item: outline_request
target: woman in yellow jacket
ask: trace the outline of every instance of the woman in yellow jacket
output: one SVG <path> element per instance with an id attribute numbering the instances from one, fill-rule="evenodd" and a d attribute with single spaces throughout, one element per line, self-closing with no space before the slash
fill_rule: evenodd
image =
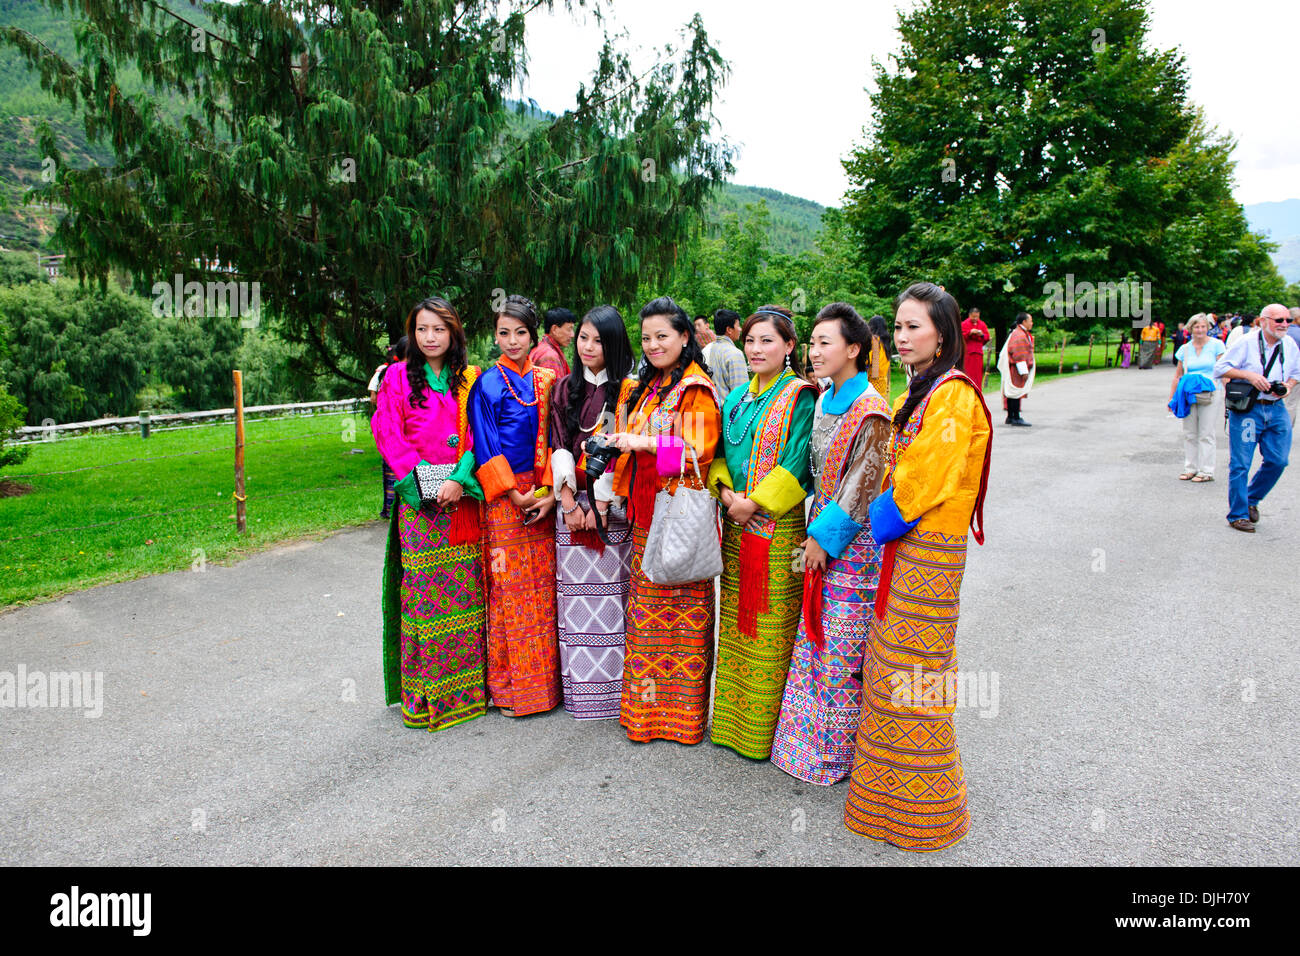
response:
<path id="1" fill-rule="evenodd" d="M 959 369 L 963 349 L 956 300 L 936 285 L 917 282 L 902 293 L 896 303 L 895 342 L 901 362 L 914 370 L 907 392 L 897 400 L 883 491 L 869 507 L 873 538 L 885 546 L 864 679 L 863 717 L 858 732 L 844 820 L 849 829 L 908 850 L 939 850 L 962 839 L 969 827 L 965 780 L 953 724 L 956 682 L 955 639 L 969 525 L 982 544 L 982 510 L 990 458 L 992 422 L 978 386 Z"/>

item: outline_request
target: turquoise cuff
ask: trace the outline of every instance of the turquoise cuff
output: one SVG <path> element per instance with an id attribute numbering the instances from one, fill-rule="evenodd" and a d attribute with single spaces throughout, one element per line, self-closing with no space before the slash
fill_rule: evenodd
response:
<path id="1" fill-rule="evenodd" d="M 900 538 L 919 523 L 920 517 L 909 522 L 905 520 L 894 501 L 893 494 L 894 489 L 891 487 L 872 502 L 869 508 L 869 518 L 872 536 L 878 544 L 883 544 Z"/>
<path id="2" fill-rule="evenodd" d="M 852 519 L 835 501 L 830 500 L 822 509 L 815 520 L 808 527 L 808 535 L 814 538 L 830 557 L 839 558 L 847 547 L 862 530 L 863 526 Z"/>

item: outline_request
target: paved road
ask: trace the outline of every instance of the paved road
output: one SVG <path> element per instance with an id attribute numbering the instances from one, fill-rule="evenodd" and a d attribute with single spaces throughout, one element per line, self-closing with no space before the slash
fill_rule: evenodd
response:
<path id="1" fill-rule="evenodd" d="M 1296 862 L 1299 713 L 1289 692 L 1297 680 L 1295 546 L 1300 537 L 1300 468 L 1290 469 L 1265 505 L 1259 533 L 1245 536 L 1226 527 L 1226 441 L 1219 451 L 1219 481 L 1199 486 L 1181 482 L 1180 430 L 1161 407 L 1172 371 L 1158 371 L 1116 370 L 1044 384 L 1024 404 L 1032 429 L 996 428 L 985 546 L 970 552 L 958 644 L 961 669 L 984 681 L 986 699 L 958 710 L 958 735 L 969 783 L 973 827 L 964 842 L 940 854 L 912 855 L 852 835 L 841 824 L 846 785 L 817 788 L 712 745 L 630 744 L 613 721 L 575 722 L 560 712 L 518 720 L 490 715 L 438 735 L 405 729 L 381 700 L 378 586 L 384 530 L 379 524 L 317 542 L 285 546 L 235 564 L 111 585 L 0 616 L 0 672 L 100 671 L 104 676 L 102 717 L 89 719 L 72 709 L 0 709 L 0 864 L 638 863 L 847 864 L 1279 864 Z"/>

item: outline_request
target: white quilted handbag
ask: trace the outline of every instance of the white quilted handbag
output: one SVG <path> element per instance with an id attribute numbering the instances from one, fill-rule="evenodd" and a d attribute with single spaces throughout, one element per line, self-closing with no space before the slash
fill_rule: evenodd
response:
<path id="1" fill-rule="evenodd" d="M 684 443 L 681 470 L 683 474 L 675 493 L 671 494 L 665 489 L 656 493 L 654 509 L 642 560 L 642 571 L 651 582 L 660 586 L 680 585 L 711 579 L 721 574 L 723 569 L 716 500 L 702 485 L 695 448 Z M 700 489 L 684 486 L 686 450 L 690 447 L 695 477 Z"/>

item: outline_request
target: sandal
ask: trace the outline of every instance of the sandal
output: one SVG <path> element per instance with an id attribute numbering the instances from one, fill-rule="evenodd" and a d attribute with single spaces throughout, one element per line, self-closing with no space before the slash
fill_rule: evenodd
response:
<path id="1" fill-rule="evenodd" d="M 1193 479 L 1197 473 L 1190 471 L 1183 473 L 1179 475 L 1179 480 L 1184 480 L 1184 481 Z"/>
<path id="2" fill-rule="evenodd" d="M 1214 480 L 1213 476 L 1209 475 L 1198 474 L 1190 480 L 1199 483 L 1210 482 Z"/>

